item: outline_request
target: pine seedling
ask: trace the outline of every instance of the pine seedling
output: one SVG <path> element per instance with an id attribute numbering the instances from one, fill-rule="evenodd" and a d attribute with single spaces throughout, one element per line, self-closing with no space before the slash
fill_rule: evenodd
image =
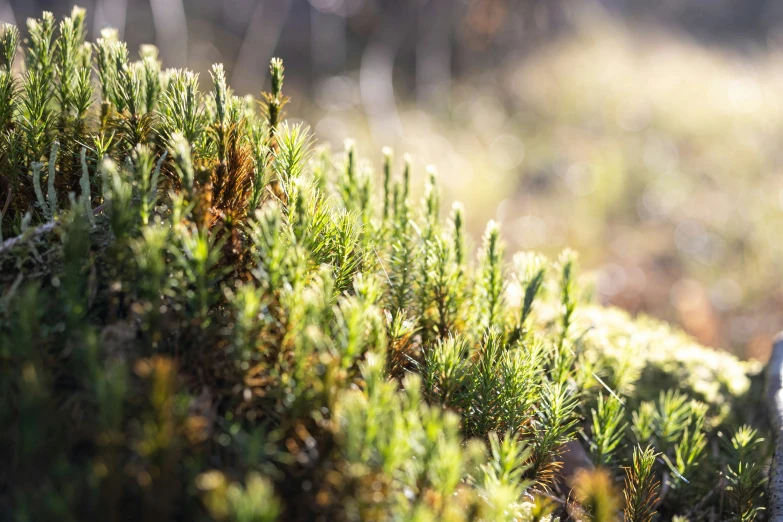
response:
<path id="1" fill-rule="evenodd" d="M 147 142 L 152 132 L 152 116 L 145 113 L 146 106 L 145 95 L 145 69 L 141 62 L 128 63 L 127 58 L 127 51 L 123 48 L 122 54 L 123 58 L 118 66 L 118 73 L 116 85 L 117 104 L 119 113 L 117 121 L 120 138 L 125 150 L 130 151 L 137 145 Z"/>
<path id="2" fill-rule="evenodd" d="M 419 250 L 415 248 L 413 240 L 414 233 L 414 225 L 410 219 L 410 208 L 407 196 L 410 165 L 410 159 L 406 154 L 403 181 L 394 185 L 393 195 L 394 223 L 389 241 L 390 246 L 388 268 L 389 290 L 386 307 L 390 312 L 393 320 L 404 311 L 411 311 L 414 300 L 417 274 L 415 268 L 418 264 Z"/>
<path id="3" fill-rule="evenodd" d="M 688 425 L 690 419 L 691 409 L 686 396 L 675 390 L 669 390 L 665 391 L 661 391 L 655 412 L 655 435 L 660 444 L 661 449 L 665 452 L 677 441 L 684 432 Z"/>
<path id="4" fill-rule="evenodd" d="M 418 253 L 413 244 L 411 237 L 413 233 L 411 224 L 406 218 L 404 222 L 400 220 L 392 233 L 391 242 L 391 251 L 389 255 L 388 271 L 389 291 L 387 299 L 387 307 L 390 311 L 393 319 L 411 309 L 413 302 L 416 276 L 414 268 L 418 258 Z"/>
<path id="5" fill-rule="evenodd" d="M 222 64 L 214 64 L 210 72 L 213 83 L 213 91 L 212 95 L 215 106 L 215 119 L 213 126 L 218 153 L 218 161 L 222 163 L 226 161 L 226 143 L 227 103 L 228 93 L 224 69 Z"/>
<path id="6" fill-rule="evenodd" d="M 419 285 L 417 300 L 418 304 L 416 312 L 421 326 L 422 340 L 426 344 L 431 333 L 436 327 L 440 335 L 445 335 L 448 305 L 446 302 L 448 272 L 450 267 L 450 253 L 446 242 L 439 236 L 439 211 L 440 201 L 437 183 L 437 170 L 433 167 L 427 167 L 428 178 L 425 186 L 424 209 L 424 225 L 421 235 L 423 246 L 420 262 L 418 279 Z M 437 319 L 432 318 L 431 308 L 438 306 Z"/>
<path id="7" fill-rule="evenodd" d="M 271 92 L 262 92 L 262 110 L 266 118 L 263 124 L 259 121 L 254 127 L 253 148 L 254 152 L 255 174 L 253 181 L 255 186 L 252 197 L 253 207 L 257 208 L 261 198 L 261 191 L 268 185 L 273 193 L 281 198 L 279 180 L 269 177 L 268 168 L 270 163 L 274 160 L 278 147 L 278 126 L 281 122 L 283 114 L 283 108 L 289 100 L 282 93 L 284 78 L 284 67 L 281 59 L 273 58 L 270 62 Z"/>
<path id="8" fill-rule="evenodd" d="M 535 403 L 539 400 L 543 379 L 543 345 L 539 342 L 533 342 L 528 346 L 508 349 L 503 352 L 500 363 L 500 371 L 503 383 L 500 391 L 501 409 L 501 423 L 506 429 L 514 431 L 525 431 L 534 413 Z"/>
<path id="9" fill-rule="evenodd" d="M 555 460 L 564 444 L 573 439 L 576 424 L 578 420 L 575 410 L 578 403 L 572 392 L 564 384 L 545 381 L 542 387 L 533 425 L 534 431 L 532 465 L 530 469 L 530 477 L 545 488 L 554 481 L 555 475 L 560 469 L 561 463 Z"/>
<path id="10" fill-rule="evenodd" d="M 355 275 L 361 270 L 363 255 L 361 250 L 360 239 L 362 231 L 361 223 L 357 214 L 350 212 L 342 212 L 336 218 L 331 247 L 333 255 L 331 264 L 334 268 L 335 288 L 341 292 L 348 288 Z"/>
<path id="11" fill-rule="evenodd" d="M 115 144 L 115 133 L 108 134 L 102 131 L 100 131 L 91 137 L 92 145 L 92 149 L 94 152 L 95 158 L 99 161 L 109 157 L 109 153 L 112 151 Z"/>
<path id="12" fill-rule="evenodd" d="M 203 107 L 202 96 L 199 90 L 198 79 L 198 74 L 185 70 L 173 70 L 168 72 L 168 84 L 162 98 L 161 123 L 160 127 L 162 136 L 169 141 L 173 141 L 173 137 L 180 133 L 193 148 L 193 153 L 197 156 L 204 146 L 203 140 L 206 127 L 206 118 Z"/>
<path id="13" fill-rule="evenodd" d="M 460 304 L 459 299 L 462 289 L 458 269 L 454 261 L 454 254 L 448 238 L 438 233 L 425 244 L 419 281 L 420 288 L 419 295 L 419 320 L 425 336 L 434 330 L 442 340 L 456 327 Z"/>
<path id="14" fill-rule="evenodd" d="M 440 193 L 438 185 L 438 174 L 437 169 L 431 165 L 427 167 L 427 181 L 425 185 L 425 194 L 424 203 L 425 207 L 424 226 L 422 238 L 424 242 L 432 240 L 439 229 L 440 199 Z"/>
<path id="15" fill-rule="evenodd" d="M 450 219 L 452 226 L 452 236 L 455 264 L 459 267 L 461 272 L 463 271 L 465 260 L 465 249 L 464 226 L 464 209 L 461 203 L 455 202 L 452 207 Z"/>
<path id="16" fill-rule="evenodd" d="M 117 113 L 121 114 L 129 108 L 127 104 L 129 98 L 138 103 L 139 92 L 137 86 L 131 87 L 127 84 L 130 83 L 128 70 L 131 66 L 126 42 L 115 41 L 113 45 L 112 56 L 113 63 L 112 64 L 114 83 L 112 102 Z M 134 112 L 138 110 L 138 104 L 132 109 Z"/>
<path id="17" fill-rule="evenodd" d="M 355 141 L 351 139 L 346 139 L 344 143 L 345 153 L 345 157 L 342 176 L 339 185 L 339 193 L 346 208 L 353 209 L 357 209 L 357 203 L 359 195 L 359 183 L 357 170 L 356 151 Z"/>
<path id="18" fill-rule="evenodd" d="M 620 447 L 627 425 L 624 419 L 624 406 L 617 397 L 611 394 L 607 399 L 603 394 L 599 394 L 596 407 L 591 409 L 591 435 L 588 440 L 591 457 L 595 465 L 600 467 L 612 464 L 614 454 Z"/>
<path id="19" fill-rule="evenodd" d="M 284 78 L 284 69 L 282 60 L 279 58 L 273 58 L 270 62 L 271 92 L 263 94 L 265 102 L 265 107 L 270 135 L 269 138 L 271 143 L 274 143 L 274 133 L 283 116 L 283 109 L 289 100 L 282 93 Z"/>
<path id="20" fill-rule="evenodd" d="M 70 16 L 65 18 L 59 23 L 59 35 L 54 46 L 55 71 L 57 76 L 56 97 L 60 112 L 60 140 L 65 135 L 67 123 L 71 115 L 75 113 L 77 92 L 79 86 L 80 68 L 84 63 L 82 59 L 86 34 L 84 23 L 86 13 L 84 9 L 78 7 L 74 7 Z"/>
<path id="21" fill-rule="evenodd" d="M 52 14 L 45 11 L 41 19 L 29 19 L 27 25 L 29 36 L 29 43 L 26 56 L 27 70 L 23 78 L 23 89 L 21 101 L 21 117 L 20 122 L 26 141 L 28 163 L 41 160 L 49 143 L 53 123 L 54 115 L 49 103 L 53 94 L 52 89 L 54 74 L 54 44 L 53 40 L 54 26 L 54 18 Z"/>
<path id="22" fill-rule="evenodd" d="M 733 520 L 744 522 L 751 522 L 757 520 L 764 509 L 757 501 L 763 496 L 766 479 L 758 464 L 753 461 L 751 456 L 755 447 L 765 440 L 758 437 L 757 431 L 749 426 L 744 425 L 735 432 L 730 441 L 729 451 L 731 462 L 727 465 L 725 474 L 728 482 L 726 489 L 726 510 Z"/>
<path id="23" fill-rule="evenodd" d="M 393 150 L 389 147 L 383 147 L 382 151 L 383 159 L 383 219 L 384 223 L 388 222 L 392 209 L 391 207 L 392 203 L 391 182 L 393 158 Z"/>
<path id="24" fill-rule="evenodd" d="M 19 30 L 15 26 L 8 24 L 1 24 L 0 29 L 0 133 L 11 132 L 18 104 L 18 83 L 12 72 L 12 68 L 20 40 Z M 9 168 L 15 177 L 15 167 L 12 163 Z M 10 135 L 4 134 L 4 141 L 11 141 Z M 10 149 L 10 143 L 3 143 L 4 148 Z M 17 184 L 14 177 L 13 184 Z"/>
<path id="25" fill-rule="evenodd" d="M 168 152 L 166 150 L 155 164 L 152 150 L 147 146 L 139 144 L 133 149 L 133 159 L 135 170 L 135 177 L 140 195 L 140 214 L 141 222 L 144 226 L 148 224 L 155 206 L 157 198 L 159 178 L 162 165 Z"/>
<path id="26" fill-rule="evenodd" d="M 242 97 L 231 94 L 232 90 L 228 89 L 229 96 L 227 97 L 226 108 L 227 120 L 229 124 L 241 128 L 243 132 L 247 132 L 251 125 L 255 124 L 255 120 L 260 119 L 254 111 L 251 98 L 247 96 Z"/>
<path id="27" fill-rule="evenodd" d="M 502 356 L 503 342 L 502 335 L 498 329 L 493 327 L 487 331 L 472 368 L 470 386 L 467 398 L 469 402 L 465 405 L 467 416 L 465 422 L 469 434 L 485 437 L 488 432 L 499 428 L 502 408 L 500 362 Z"/>
<path id="28" fill-rule="evenodd" d="M 374 230 L 376 227 L 374 223 L 375 214 L 374 209 L 370 207 L 371 199 L 371 195 L 373 191 L 373 174 L 372 167 L 366 162 L 360 163 L 358 182 L 358 206 L 357 210 L 360 214 L 363 228 L 363 247 L 369 247 L 372 238 L 375 236 Z"/>
<path id="29" fill-rule="evenodd" d="M 693 480 L 693 476 L 697 472 L 707 444 L 704 427 L 706 421 L 707 405 L 693 400 L 690 405 L 690 416 L 687 424 L 674 448 L 674 462 L 665 454 L 661 456 L 673 472 L 670 485 L 681 499 L 683 494 L 682 489 Z"/>
<path id="30" fill-rule="evenodd" d="M 329 263 L 333 255 L 331 248 L 331 239 L 334 232 L 334 222 L 332 216 L 333 208 L 325 199 L 322 193 L 312 184 L 305 182 L 302 176 L 292 184 L 291 201 L 288 207 L 289 217 L 289 222 L 292 226 L 292 231 L 297 243 L 303 245 L 311 254 L 313 261 L 317 264 Z"/>
<path id="31" fill-rule="evenodd" d="M 162 90 L 161 77 L 161 71 L 162 65 L 158 58 L 159 52 L 156 46 L 150 45 L 142 45 L 139 52 L 144 72 L 144 89 L 145 113 L 151 113 L 157 109 Z"/>
<path id="32" fill-rule="evenodd" d="M 728 450 L 730 456 L 735 462 L 744 461 L 749 461 L 751 458 L 756 446 L 764 442 L 764 439 L 759 437 L 758 430 L 748 425 L 742 425 L 735 431 L 730 440 Z"/>
<path id="33" fill-rule="evenodd" d="M 651 401 L 643 401 L 637 410 L 633 412 L 632 416 L 631 429 L 638 444 L 640 445 L 644 444 L 649 446 L 655 434 L 656 416 L 656 409 L 655 404 Z"/>
<path id="34" fill-rule="evenodd" d="M 0 70 L 0 130 L 4 133 L 12 130 L 13 120 L 15 114 L 17 110 L 17 103 L 18 89 L 16 80 L 10 71 Z"/>
<path id="35" fill-rule="evenodd" d="M 400 201 L 401 207 L 399 207 L 405 211 L 405 217 L 407 217 L 408 201 L 410 189 L 410 183 L 413 158 L 407 152 L 403 157 L 403 177 L 401 187 Z"/>
<path id="36" fill-rule="evenodd" d="M 22 91 L 20 97 L 20 114 L 19 125 L 25 140 L 25 151 L 30 163 L 43 159 L 47 147 L 50 142 L 51 133 L 54 122 L 54 114 L 50 107 L 50 103 L 52 96 L 51 87 L 51 79 L 47 79 L 42 69 L 35 68 L 27 70 L 23 77 L 22 84 Z"/>
<path id="37" fill-rule="evenodd" d="M 453 402 L 459 400 L 458 394 L 462 391 L 467 382 L 470 370 L 468 357 L 469 345 L 468 340 L 462 336 L 450 336 L 441 340 L 433 347 L 425 352 L 423 368 L 424 383 L 429 399 L 447 406 Z"/>
<path id="38" fill-rule="evenodd" d="M 449 296 L 450 304 L 454 314 L 454 326 L 461 325 L 464 321 L 463 314 L 465 310 L 468 293 L 466 289 L 467 281 L 466 275 L 465 256 L 466 248 L 465 244 L 464 223 L 464 211 L 462 206 L 459 202 L 455 202 L 452 206 L 449 222 L 449 236 L 451 244 L 451 255 L 452 259 L 454 280 L 449 291 Z"/>
<path id="39" fill-rule="evenodd" d="M 634 448 L 632 465 L 625 468 L 625 484 L 624 491 L 625 503 L 624 514 L 626 522 L 651 522 L 656 512 L 655 507 L 658 499 L 657 494 L 660 484 L 656 479 L 653 472 L 653 466 L 658 456 L 650 446 L 643 450 L 638 446 Z"/>
<path id="40" fill-rule="evenodd" d="M 0 68 L 10 74 L 14 63 L 21 37 L 18 29 L 14 25 L 5 23 L 0 26 Z"/>
<path id="41" fill-rule="evenodd" d="M 547 260 L 542 256 L 531 253 L 520 253 L 514 256 L 514 264 L 516 276 L 523 296 L 518 325 L 512 338 L 524 338 L 526 333 L 526 324 L 530 317 L 536 298 L 540 296 L 543 291 L 545 285 Z"/>
<path id="42" fill-rule="evenodd" d="M 96 40 L 94 47 L 96 58 L 96 68 L 100 84 L 102 101 L 100 118 L 101 124 L 101 130 L 105 130 L 112 110 L 122 110 L 118 105 L 117 84 L 119 73 L 118 65 L 121 61 L 122 48 L 119 43 L 117 29 L 102 29 L 101 37 Z"/>
<path id="43" fill-rule="evenodd" d="M 500 486 L 513 486 L 517 491 L 520 497 L 526 488 L 534 484 L 530 481 L 525 479 L 525 474 L 530 466 L 531 449 L 516 435 L 510 432 L 505 433 L 502 443 L 496 432 L 492 431 L 488 435 L 490 444 L 491 458 L 488 464 L 481 467 L 484 472 L 484 487 L 489 488 Z"/>
<path id="44" fill-rule="evenodd" d="M 306 167 L 311 154 L 312 136 L 309 127 L 300 124 L 290 125 L 284 121 L 276 132 L 278 148 L 274 158 L 273 169 L 281 183 L 281 188 L 286 198 L 290 183 L 300 177 L 304 168 Z"/>
<path id="45" fill-rule="evenodd" d="M 80 63 L 77 67 L 73 90 L 73 97 L 71 103 L 74 116 L 74 147 L 84 135 L 87 129 L 87 116 L 92 103 L 94 89 L 91 77 L 92 48 L 89 44 L 83 43 L 80 55 Z"/>
<path id="46" fill-rule="evenodd" d="M 250 144 L 253 165 L 252 182 L 252 187 L 249 199 L 249 205 L 248 212 L 250 216 L 259 208 L 262 202 L 273 173 L 269 163 L 272 156 L 272 150 L 269 145 L 268 140 L 268 130 L 266 121 L 259 118 L 246 119 L 248 126 L 248 140 Z"/>
<path id="47" fill-rule="evenodd" d="M 483 239 L 483 245 L 479 255 L 480 262 L 473 300 L 478 331 L 483 332 L 493 325 L 504 326 L 504 300 L 503 295 L 505 288 L 503 269 L 503 246 L 501 242 L 499 225 L 493 221 L 489 221 Z"/>
<path id="48" fill-rule="evenodd" d="M 755 504 L 757 500 L 763 493 L 763 485 L 765 481 L 762 472 L 755 463 L 740 462 L 736 468 L 728 467 L 726 474 L 729 485 L 726 489 L 727 497 L 727 512 L 736 520 L 743 522 L 751 522 L 757 520 L 764 508 Z"/>
<path id="49" fill-rule="evenodd" d="M 577 292 L 575 275 L 576 267 L 576 256 L 571 250 L 565 250 L 561 254 L 558 260 L 558 264 L 560 271 L 560 291 L 562 315 L 561 326 L 561 334 L 559 346 L 562 350 L 565 341 L 570 332 L 572 318 L 576 305 Z"/>
<path id="50" fill-rule="evenodd" d="M 28 70 L 36 73 L 40 73 L 43 80 L 47 82 L 51 82 L 54 74 L 54 58 L 55 48 L 53 37 L 55 26 L 54 15 L 50 12 L 44 12 L 41 19 L 28 19 L 27 23 L 27 27 L 29 35 L 29 41 L 27 57 L 27 66 Z"/>

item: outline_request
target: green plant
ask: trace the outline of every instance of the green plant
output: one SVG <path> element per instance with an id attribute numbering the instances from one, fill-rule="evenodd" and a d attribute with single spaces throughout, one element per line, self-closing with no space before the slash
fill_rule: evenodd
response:
<path id="1" fill-rule="evenodd" d="M 0 245 L 0 393 L 0 455 L 7 464 L 0 475 L 0 517 L 12 519 L 201 520 L 541 520 L 615 516 L 611 485 L 626 462 L 626 513 L 630 520 L 648 522 L 655 508 L 664 514 L 682 512 L 686 498 L 697 496 L 703 519 L 727 515 L 716 495 L 705 495 L 701 478 L 724 468 L 730 508 L 753 514 L 762 492 L 748 480 L 761 476 L 746 463 L 766 456 L 748 427 L 736 432 L 734 449 L 719 463 L 703 458 L 706 446 L 720 437 L 717 427 L 736 427 L 728 412 L 749 400 L 753 367 L 706 349 L 659 324 L 589 304 L 570 251 L 553 266 L 537 254 L 518 255 L 506 264 L 499 224 L 490 223 L 476 259 L 467 248 L 463 207 L 454 204 L 448 220 L 441 220 L 437 172 L 429 168 L 424 200 L 417 206 L 410 201 L 411 160 L 406 157 L 399 181 L 387 150 L 378 195 L 371 170 L 350 141 L 342 153 L 316 152 L 309 128 L 284 121 L 283 62 L 272 60 L 272 92 L 264 95 L 259 112 L 252 100 L 234 96 L 219 65 L 212 69 L 211 93 L 201 93 L 197 75 L 187 70 L 162 71 L 154 49 L 144 46 L 136 63 L 114 31 L 104 31 L 89 54 L 83 42 L 83 11 L 76 9 L 55 34 L 52 15 L 31 22 L 26 71 L 11 80 L 9 65 L 19 34 L 7 26 L 0 34 L 6 89 L 0 88 L 5 125 L 0 170 L 15 218 L 1 221 L 8 239 Z M 577 505 L 570 504 L 561 457 L 580 441 L 603 470 L 579 481 Z M 80 96 L 89 91 L 68 57 L 96 63 L 100 101 L 81 106 Z M 733 378 L 723 389 L 706 388 L 676 357 L 684 352 L 704 364 L 702 370 Z M 667 483 L 675 492 L 655 504 L 659 479 L 673 469 L 680 478 Z M 669 392 L 650 385 L 648 373 L 682 381 Z M 669 356 L 661 362 L 643 349 L 653 341 Z M 657 449 L 635 450 L 634 437 Z"/>
<path id="2" fill-rule="evenodd" d="M 619 398 L 613 395 L 606 399 L 600 394 L 595 408 L 591 410 L 592 422 L 591 426 L 590 451 L 593 462 L 598 466 L 605 466 L 611 463 L 612 456 L 619 446 L 622 440 L 627 426 L 622 404 Z"/>
<path id="3" fill-rule="evenodd" d="M 632 465 L 626 468 L 625 489 L 625 507 L 624 511 L 625 519 L 630 522 L 650 522 L 653 518 L 660 483 L 656 480 L 653 471 L 653 465 L 658 455 L 649 447 L 643 450 L 637 446 L 634 450 Z"/>
<path id="4" fill-rule="evenodd" d="M 760 506 L 758 500 L 763 493 L 763 486 L 765 478 L 757 462 L 750 460 L 754 448 L 765 440 L 758 437 L 758 431 L 744 424 L 732 436 L 728 449 L 729 459 L 725 472 L 728 483 L 727 491 L 728 513 L 736 520 L 744 522 L 757 520 L 764 510 L 763 506 Z"/>

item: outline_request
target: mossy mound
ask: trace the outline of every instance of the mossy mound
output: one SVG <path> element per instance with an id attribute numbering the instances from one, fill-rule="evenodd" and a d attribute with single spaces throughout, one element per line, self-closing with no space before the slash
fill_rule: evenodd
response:
<path id="1" fill-rule="evenodd" d="M 442 220 L 437 171 L 430 169 L 424 200 L 415 206 L 409 197 L 410 161 L 404 161 L 399 177 L 390 151 L 385 151 L 379 190 L 371 166 L 360 160 L 351 142 L 338 154 L 316 148 L 308 127 L 283 122 L 283 63 L 271 61 L 271 89 L 260 102 L 231 95 L 221 65 L 212 69 L 212 91 L 202 94 L 196 74 L 178 70 L 162 71 L 153 48 L 144 47 L 136 63 L 109 30 L 92 48 L 84 45 L 84 11 L 77 9 L 56 29 L 51 14 L 30 22 L 25 74 L 11 73 L 20 35 L 9 25 L 0 31 L 1 186 L 13 195 L 5 235 L 22 235 L 1 247 L 4 288 L 0 313 L 0 458 L 7 463 L 0 476 L 0 517 L 15 520 L 547 520 L 632 520 L 669 519 L 677 513 L 698 521 L 730 516 L 756 517 L 763 502 L 763 451 L 757 431 L 728 413 L 747 397 L 753 367 L 697 346 L 658 324 L 592 306 L 584 300 L 574 253 L 565 251 L 556 262 L 525 253 L 506 263 L 498 225 L 490 222 L 476 257 L 466 249 L 461 205 Z M 585 457 L 581 472 L 565 469 L 562 458 L 568 448 L 580 448 Z M 99 84 L 82 74 L 94 54 Z M 93 87 L 102 103 L 91 103 Z"/>
<path id="2" fill-rule="evenodd" d="M 587 349 L 607 370 L 609 381 L 620 388 L 629 387 L 628 392 L 637 401 L 656 400 L 660 393 L 670 389 L 678 389 L 692 398 L 708 404 L 711 409 L 711 422 L 716 425 L 730 420 L 734 422 L 758 420 L 761 376 L 763 365 L 756 361 L 741 361 L 731 354 L 702 346 L 686 334 L 658 320 L 643 316 L 632 318 L 625 312 L 615 308 L 585 307 L 578 320 L 582 326 L 589 329 L 585 337 Z M 624 379 L 615 369 L 619 369 L 630 377 L 626 382 L 617 382 Z M 746 408 L 753 404 L 751 411 Z"/>

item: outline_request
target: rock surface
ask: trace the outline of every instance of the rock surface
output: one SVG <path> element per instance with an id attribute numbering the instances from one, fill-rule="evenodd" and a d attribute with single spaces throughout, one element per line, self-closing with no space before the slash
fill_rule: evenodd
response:
<path id="1" fill-rule="evenodd" d="M 775 450 L 772 461 L 768 488 L 769 510 L 769 522 L 783 522 L 783 440 L 780 435 L 783 428 L 783 334 L 779 334 L 774 343 L 772 353 L 768 365 L 766 397 L 773 427 L 777 434 L 775 445 Z"/>

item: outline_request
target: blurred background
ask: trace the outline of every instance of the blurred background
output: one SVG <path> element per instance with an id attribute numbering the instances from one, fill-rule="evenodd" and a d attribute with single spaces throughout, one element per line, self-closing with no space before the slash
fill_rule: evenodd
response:
<path id="1" fill-rule="evenodd" d="M 584 266 L 593 271 L 600 300 L 678 323 L 702 342 L 747 357 L 767 359 L 771 337 L 783 326 L 783 95 L 783 2 L 775 0 L 283 0 L 83 0 L 76 3 L 87 8 L 91 39 L 105 26 L 117 27 L 133 51 L 142 43 L 157 43 L 165 66 L 187 66 L 205 75 L 212 62 L 223 62 L 237 94 L 257 94 L 265 88 L 269 57 L 282 56 L 287 69 L 286 92 L 293 97 L 287 115 L 308 122 L 319 138 L 339 150 L 346 135 L 355 138 L 362 153 L 377 162 L 383 145 L 414 155 L 419 182 L 428 163 L 438 165 L 447 201 L 460 200 L 466 204 L 470 230 L 477 242 L 488 219 L 501 220 L 509 252 L 530 248 L 554 255 L 567 245 L 580 251 Z M 60 16 L 69 13 L 73 2 L 53 0 L 0 0 L 0 20 L 19 23 L 48 9 Z"/>

